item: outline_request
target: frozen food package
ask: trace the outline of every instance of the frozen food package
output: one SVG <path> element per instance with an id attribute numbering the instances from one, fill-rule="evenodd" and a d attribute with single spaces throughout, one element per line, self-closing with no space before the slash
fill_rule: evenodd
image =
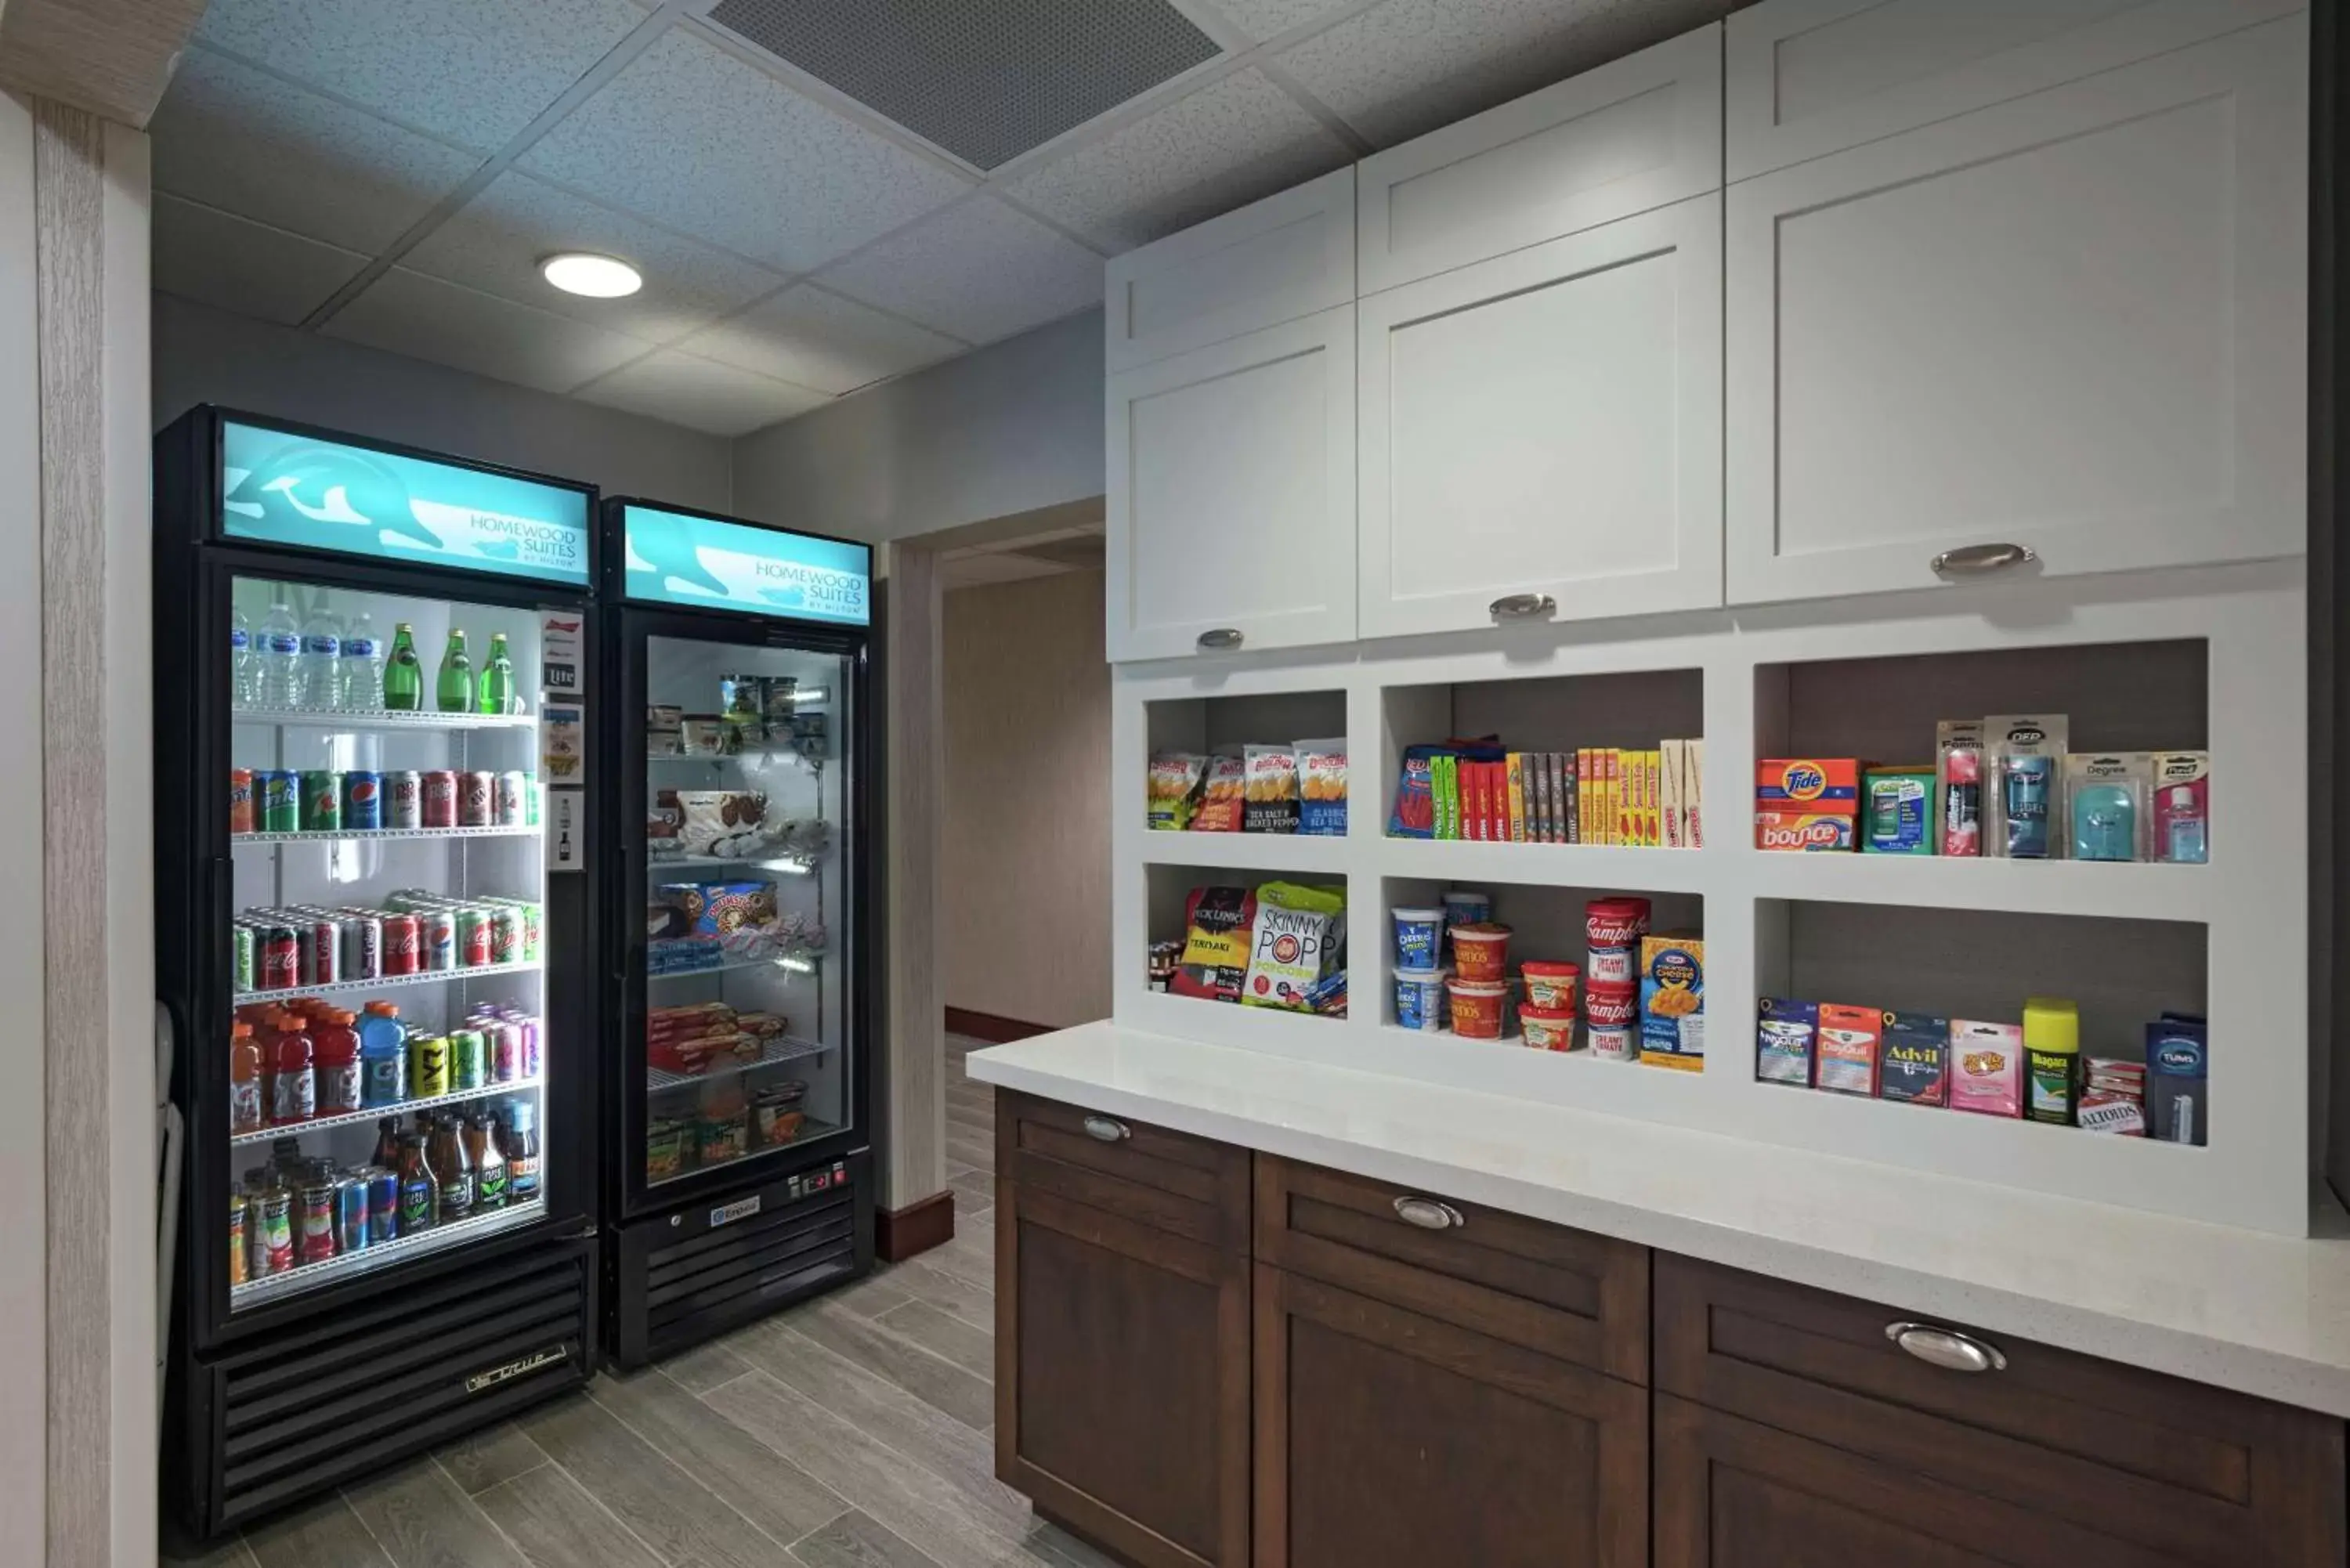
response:
<path id="1" fill-rule="evenodd" d="M 1243 1005 L 1313 1011 L 1315 992 L 1334 959 L 1343 932 L 1344 896 L 1340 890 L 1268 881 L 1257 889 L 1250 956 L 1241 1000 Z"/>
<path id="2" fill-rule="evenodd" d="M 1215 753 L 1209 760 L 1202 787 L 1201 799 L 1191 824 L 1192 831 L 1235 832 L 1242 831 L 1245 801 L 1245 763 L 1239 752 Z"/>
<path id="3" fill-rule="evenodd" d="M 1250 946 L 1256 903 L 1255 895 L 1246 888 L 1215 887 L 1192 889 L 1188 898 L 1186 937 L 1181 958 L 1168 989 L 1177 994 L 1228 1002 L 1237 1000 L 1250 962 Z"/>
<path id="4" fill-rule="evenodd" d="M 1164 752 L 1152 754 L 1149 766 L 1148 824 L 1150 829 L 1180 831 L 1190 827 L 1208 767 L 1208 758 L 1193 753 Z"/>
<path id="5" fill-rule="evenodd" d="M 1244 798 L 1243 832 L 1294 835 L 1299 831 L 1299 784 L 1296 752 L 1289 745 L 1244 745 Z"/>
<path id="6" fill-rule="evenodd" d="M 1294 746 L 1300 799 L 1298 831 L 1307 836 L 1344 836 L 1347 830 L 1347 807 L 1348 776 L 1347 742 L 1341 738 L 1297 741 Z"/>

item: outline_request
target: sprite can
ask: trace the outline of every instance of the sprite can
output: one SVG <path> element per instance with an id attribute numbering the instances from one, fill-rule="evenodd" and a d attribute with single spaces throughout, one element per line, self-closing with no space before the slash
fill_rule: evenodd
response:
<path id="1" fill-rule="evenodd" d="M 299 815 L 301 831 L 339 831 L 342 822 L 342 794 L 340 775 L 332 770 L 308 770 L 300 774 Z"/>

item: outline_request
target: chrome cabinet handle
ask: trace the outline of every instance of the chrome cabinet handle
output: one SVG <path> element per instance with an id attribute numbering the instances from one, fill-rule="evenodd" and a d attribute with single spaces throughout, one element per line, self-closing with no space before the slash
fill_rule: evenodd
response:
<path id="1" fill-rule="evenodd" d="M 1422 1229 L 1439 1231 L 1460 1228 L 1465 1224 L 1464 1217 L 1452 1206 L 1437 1199 L 1414 1196 L 1399 1196 L 1393 1200 L 1393 1207 L 1398 1216 L 1407 1222 Z"/>
<path id="2" fill-rule="evenodd" d="M 1938 574 L 1951 576 L 1981 575 L 2017 566 L 2036 562 L 2039 556 L 2029 547 L 2011 543 L 1992 543 L 1967 546 L 1940 553 L 1932 557 L 1929 567 Z"/>
<path id="3" fill-rule="evenodd" d="M 1243 641 L 1243 634 L 1239 628 L 1222 628 L 1201 632 L 1196 639 L 1197 647 L 1202 651 L 1227 651 L 1240 648 Z"/>
<path id="4" fill-rule="evenodd" d="M 1929 1365 L 1950 1371 L 1974 1374 L 2004 1370 L 2008 1360 L 1997 1347 L 1960 1332 L 1903 1320 L 1886 1325 L 1885 1335 L 1908 1355 Z"/>
<path id="5" fill-rule="evenodd" d="M 1488 610 L 1495 620 L 1522 619 L 1554 614 L 1557 607 L 1555 600 L 1550 595 L 1527 593 L 1507 596 L 1492 600 Z"/>
<path id="6" fill-rule="evenodd" d="M 1100 1116 L 1088 1116 L 1084 1118 L 1083 1128 L 1087 1135 L 1098 1141 L 1115 1143 L 1129 1138 L 1131 1135 L 1130 1127 L 1119 1121 Z"/>

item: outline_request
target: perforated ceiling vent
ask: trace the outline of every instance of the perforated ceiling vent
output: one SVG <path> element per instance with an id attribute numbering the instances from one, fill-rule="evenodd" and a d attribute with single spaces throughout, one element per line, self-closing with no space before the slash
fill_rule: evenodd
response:
<path id="1" fill-rule="evenodd" d="M 1197 26 L 1160 0 L 723 0 L 709 12 L 710 21 L 821 80 L 980 169 L 990 170 L 1218 54 L 1217 47 Z"/>

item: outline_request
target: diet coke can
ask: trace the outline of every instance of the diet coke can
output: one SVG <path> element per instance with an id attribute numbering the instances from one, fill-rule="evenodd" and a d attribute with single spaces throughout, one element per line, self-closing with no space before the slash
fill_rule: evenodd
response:
<path id="1" fill-rule="evenodd" d="M 383 974 L 383 925 L 381 919 L 370 912 L 353 910 L 340 916 L 342 979 L 348 980 L 375 980 Z"/>
<path id="2" fill-rule="evenodd" d="M 435 972 L 452 971 L 457 967 L 456 923 L 452 915 L 445 910 L 432 910 L 414 917 L 420 927 L 420 970 Z"/>
<path id="3" fill-rule="evenodd" d="M 488 826 L 494 824 L 496 775 L 489 772 L 468 772 L 458 776 L 458 826 Z"/>
<path id="4" fill-rule="evenodd" d="M 390 914 L 381 918 L 382 973 L 387 976 L 413 974 L 419 971 L 421 960 L 421 939 L 419 918 L 413 914 Z"/>
<path id="5" fill-rule="evenodd" d="M 415 829 L 423 826 L 421 802 L 421 776 L 416 770 L 387 772 L 382 776 L 382 792 L 385 798 L 383 826 L 392 829 Z"/>
<path id="6" fill-rule="evenodd" d="M 300 945 L 301 984 L 326 985 L 337 983 L 340 977 L 339 965 L 341 933 L 337 922 L 330 918 L 306 918 L 297 929 L 297 940 Z"/>
<path id="7" fill-rule="evenodd" d="M 424 828 L 458 826 L 458 774 L 452 771 L 437 770 L 421 774 L 421 825 Z"/>
<path id="8" fill-rule="evenodd" d="M 520 771 L 505 771 L 494 774 L 494 818 L 496 825 L 514 826 L 525 826 L 526 815 L 525 802 L 527 789 L 526 775 Z"/>

